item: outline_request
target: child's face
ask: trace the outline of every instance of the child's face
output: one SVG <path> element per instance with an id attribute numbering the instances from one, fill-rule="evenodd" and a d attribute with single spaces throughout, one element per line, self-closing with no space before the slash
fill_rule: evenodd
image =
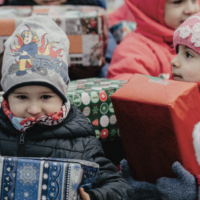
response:
<path id="1" fill-rule="evenodd" d="M 59 112 L 62 106 L 63 102 L 61 98 L 49 88 L 42 86 L 26 86 L 15 89 L 12 93 L 10 93 L 8 97 L 8 101 L 10 109 L 16 117 L 21 118 L 25 118 L 42 115 L 48 114 L 56 112 Z"/>
<path id="2" fill-rule="evenodd" d="M 178 53 L 176 57 L 171 61 L 173 78 L 174 80 L 190 82 L 200 82 L 200 55 L 191 49 L 186 46 L 180 45 L 178 47 Z"/>
<path id="3" fill-rule="evenodd" d="M 29 33 L 25 33 L 24 38 L 24 44 L 28 44 L 32 42 L 33 38 L 33 35 Z"/>
<path id="4" fill-rule="evenodd" d="M 187 18 L 196 13 L 199 11 L 199 0 L 166 0 L 164 15 L 164 20 L 167 26 L 172 29 L 177 29 Z"/>
<path id="5" fill-rule="evenodd" d="M 39 5 L 59 5 L 64 3 L 68 1 L 66 0 L 35 0 L 33 1 Z"/>

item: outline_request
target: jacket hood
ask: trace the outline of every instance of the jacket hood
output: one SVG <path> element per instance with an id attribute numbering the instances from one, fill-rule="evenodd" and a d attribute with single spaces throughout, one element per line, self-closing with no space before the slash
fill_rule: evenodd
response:
<path id="1" fill-rule="evenodd" d="M 174 30 L 171 29 L 167 27 L 164 21 L 164 12 L 165 4 L 166 0 L 125 0 L 126 3 L 129 8 L 133 14 L 137 23 L 138 28 L 137 31 L 138 32 L 147 37 L 157 42 L 163 42 L 161 41 L 172 43 L 173 38 Z"/>

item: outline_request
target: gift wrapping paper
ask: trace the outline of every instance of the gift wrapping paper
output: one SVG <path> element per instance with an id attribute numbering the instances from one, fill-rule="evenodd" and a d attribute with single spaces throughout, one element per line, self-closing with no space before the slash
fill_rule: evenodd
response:
<path id="1" fill-rule="evenodd" d="M 76 106 L 82 112 L 89 122 L 91 122 L 95 131 L 97 139 L 101 141 L 112 140 L 118 138 L 120 135 L 115 114 L 111 100 L 110 96 L 119 88 L 128 81 L 113 80 L 101 78 L 90 78 L 88 79 L 83 79 L 75 81 L 71 81 L 70 84 L 67 97 L 71 104 Z"/>
<path id="2" fill-rule="evenodd" d="M 56 159 L 50 158 L 26 158 L 4 157 L 0 157 L 0 186 L 1 200 L 41 200 L 80 200 L 80 195 L 78 191 L 78 187 L 83 187 L 85 191 L 92 189 L 95 184 L 97 183 L 99 167 L 98 164 L 81 160 Z"/>
<path id="3" fill-rule="evenodd" d="M 180 162 L 185 169 L 192 174 L 195 175 L 200 173 L 200 167 L 197 161 L 199 149 L 195 147 L 199 146 L 199 136 L 194 137 L 193 133 L 194 127 L 200 120 L 200 103 L 199 88 L 197 83 L 192 83 L 165 79 L 138 74 L 134 74 L 132 78 L 111 97 L 117 118 L 123 144 L 132 177 L 136 180 L 149 182 L 155 184 L 158 179 L 162 177 L 177 178 L 176 174 L 172 170 L 172 164 L 177 161 Z"/>

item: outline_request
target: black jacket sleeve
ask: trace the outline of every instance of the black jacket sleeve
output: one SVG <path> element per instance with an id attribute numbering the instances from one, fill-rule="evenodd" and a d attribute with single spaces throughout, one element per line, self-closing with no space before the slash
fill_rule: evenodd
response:
<path id="1" fill-rule="evenodd" d="M 128 185 L 128 184 L 125 179 L 123 179 L 119 173 L 118 169 L 109 160 L 104 157 L 104 153 L 100 143 L 95 137 L 89 141 L 84 151 L 82 160 L 86 160 L 98 163 L 100 167 L 99 172 L 99 176 L 98 183 L 97 187 L 87 192 L 90 196 L 91 200 L 123 200 L 127 199 L 127 190 L 132 188 Z"/>

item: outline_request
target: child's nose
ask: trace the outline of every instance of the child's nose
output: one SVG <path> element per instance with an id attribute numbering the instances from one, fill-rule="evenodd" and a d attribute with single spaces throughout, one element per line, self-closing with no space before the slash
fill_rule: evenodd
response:
<path id="1" fill-rule="evenodd" d="M 192 1 L 194 0 L 188 0 L 188 4 L 187 2 L 185 9 L 185 14 L 192 15 L 198 12 L 198 6 Z"/>
<path id="2" fill-rule="evenodd" d="M 180 63 L 177 57 L 177 56 L 171 60 L 171 66 L 177 68 L 181 67 L 180 66 Z"/>
<path id="3" fill-rule="evenodd" d="M 30 114 L 34 116 L 40 115 L 41 111 L 41 109 L 40 105 L 36 104 L 38 103 L 35 103 L 31 104 L 28 108 L 29 115 Z"/>

